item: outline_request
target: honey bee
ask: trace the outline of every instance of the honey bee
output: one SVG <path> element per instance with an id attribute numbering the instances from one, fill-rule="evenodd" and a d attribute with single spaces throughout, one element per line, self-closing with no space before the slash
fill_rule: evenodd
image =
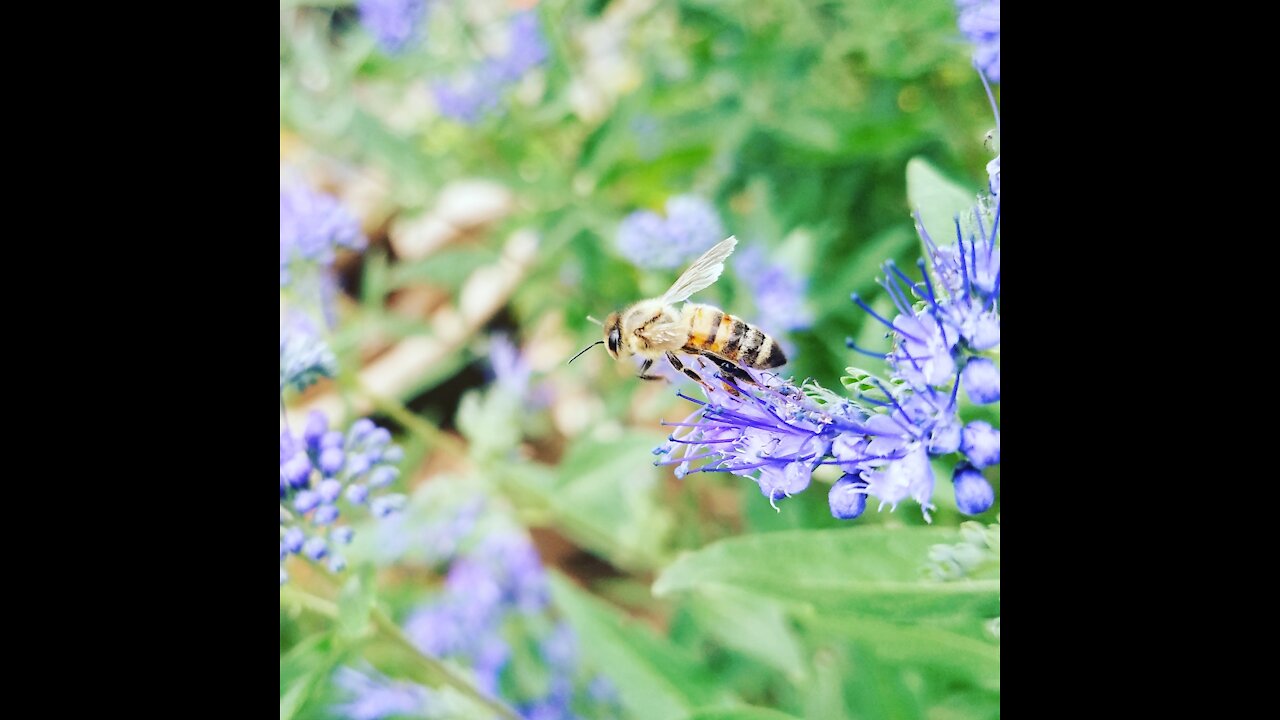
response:
<path id="1" fill-rule="evenodd" d="M 647 374 L 653 363 L 665 354 L 671 365 L 707 388 L 711 389 L 694 370 L 684 365 L 676 353 L 681 353 L 710 360 L 726 375 L 754 384 L 754 379 L 740 368 L 769 369 L 783 365 L 787 360 L 781 347 L 765 332 L 711 305 L 686 303 L 679 309 L 675 305 L 714 283 L 723 272 L 725 260 L 737 246 L 736 237 L 731 236 L 708 250 L 691 265 L 662 296 L 637 302 L 618 312 L 610 313 L 603 324 L 604 339 L 587 347 L 573 359 L 597 344 L 605 344 L 608 353 L 616 360 L 635 354 L 645 359 L 639 370 L 639 378 L 649 380 L 660 378 Z"/>

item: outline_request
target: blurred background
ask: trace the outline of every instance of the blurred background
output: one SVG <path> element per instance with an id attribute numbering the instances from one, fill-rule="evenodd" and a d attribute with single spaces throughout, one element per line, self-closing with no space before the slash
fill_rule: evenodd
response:
<path id="1" fill-rule="evenodd" d="M 875 284 L 887 259 L 911 269 L 922 252 L 911 214 L 925 196 L 950 198 L 923 210 L 934 237 L 954 237 L 950 216 L 987 188 L 995 119 L 962 27 L 953 1 L 367 0 L 359 3 L 282 0 L 280 19 L 281 322 L 283 359 L 289 333 L 318 337 L 331 353 L 310 383 L 282 389 L 282 432 L 303 436 L 318 411 L 338 431 L 367 416 L 392 437 L 396 512 L 343 515 L 355 537 L 337 565 L 282 554 L 281 718 L 500 717 L 488 696 L 517 716 L 545 718 L 982 718 L 999 716 L 998 504 L 977 518 L 963 516 L 940 481 L 930 526 L 914 503 L 845 521 L 832 518 L 825 489 L 840 474 L 815 475 L 814 487 L 772 507 L 754 482 L 725 472 L 677 475 L 651 452 L 695 406 L 676 392 L 701 397 L 695 384 L 660 365 L 667 381 L 639 381 L 636 361 L 615 361 L 600 347 L 566 361 L 603 334 L 590 320 L 661 292 L 704 250 L 731 233 L 740 240 L 721 280 L 694 299 L 716 305 L 770 332 L 788 352 L 785 374 L 838 390 L 847 368 L 876 362 L 847 350 L 845 338 L 883 349 L 886 330 L 849 302 L 854 291 L 891 316 L 892 300 Z M 982 408 L 998 426 L 998 404 Z"/>

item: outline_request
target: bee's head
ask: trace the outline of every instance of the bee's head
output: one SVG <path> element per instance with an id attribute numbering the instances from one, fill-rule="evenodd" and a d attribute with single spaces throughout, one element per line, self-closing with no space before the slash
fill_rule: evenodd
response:
<path id="1" fill-rule="evenodd" d="M 609 354 L 617 361 L 621 348 L 621 315 L 617 312 L 613 312 L 606 319 L 603 325 L 606 348 Z"/>

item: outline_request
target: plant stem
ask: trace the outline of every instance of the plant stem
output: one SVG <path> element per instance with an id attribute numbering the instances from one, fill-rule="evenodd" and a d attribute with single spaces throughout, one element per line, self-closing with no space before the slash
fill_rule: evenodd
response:
<path id="1" fill-rule="evenodd" d="M 520 720 L 519 715 L 504 703 L 478 689 L 467 679 L 437 659 L 421 652 L 394 622 L 381 609 L 374 607 L 371 611 L 370 618 L 378 632 L 385 638 L 409 653 L 425 674 L 430 686 L 446 685 L 489 709 L 505 720 Z M 335 603 L 289 585 L 280 588 L 282 600 L 292 603 L 307 611 L 334 620 L 338 619 L 338 609 Z"/>

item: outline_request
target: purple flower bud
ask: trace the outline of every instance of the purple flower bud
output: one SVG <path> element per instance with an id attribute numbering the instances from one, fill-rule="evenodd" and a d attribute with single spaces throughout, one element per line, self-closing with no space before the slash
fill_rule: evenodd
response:
<path id="1" fill-rule="evenodd" d="M 385 517 L 402 508 L 406 499 L 404 495 L 395 494 L 376 498 L 371 502 L 371 512 L 377 517 Z"/>
<path id="2" fill-rule="evenodd" d="M 367 438 L 365 439 L 366 447 L 370 449 L 374 449 L 383 447 L 389 444 L 391 440 L 391 435 L 389 431 L 384 428 L 378 427 L 369 433 Z"/>
<path id="3" fill-rule="evenodd" d="M 986 404 L 995 402 L 1000 399 L 1000 373 L 998 368 L 990 359 L 974 357 L 969 360 L 962 373 L 962 383 L 970 400 L 977 404 Z"/>
<path id="4" fill-rule="evenodd" d="M 306 454 L 301 452 L 296 454 L 281 466 L 281 476 L 292 488 L 304 488 L 308 486 L 312 466 Z"/>
<path id="5" fill-rule="evenodd" d="M 368 481 L 370 486 L 374 488 L 380 488 L 390 485 L 398 477 L 399 472 L 395 467 L 387 466 L 379 466 L 370 473 Z"/>
<path id="6" fill-rule="evenodd" d="M 331 540 L 336 543 L 342 545 L 350 544 L 353 538 L 354 532 L 350 526 L 342 526 L 331 529 L 330 536 Z"/>
<path id="7" fill-rule="evenodd" d="M 990 424 L 984 421 L 974 421 L 966 425 L 962 434 L 961 450 L 975 467 L 984 468 L 999 463 L 1000 439 L 998 429 L 994 429 Z"/>
<path id="8" fill-rule="evenodd" d="M 372 420 L 365 418 L 361 418 L 353 423 L 348 433 L 353 442 L 358 442 L 375 429 L 376 427 Z"/>
<path id="9" fill-rule="evenodd" d="M 319 507 L 313 517 L 313 523 L 319 526 L 329 525 L 335 521 L 341 513 L 335 505 L 327 504 Z"/>
<path id="10" fill-rule="evenodd" d="M 342 491 L 342 485 L 338 480 L 329 479 L 321 482 L 317 488 L 317 492 L 322 502 L 330 504 L 334 503 L 338 498 Z"/>
<path id="11" fill-rule="evenodd" d="M 304 514 L 315 508 L 320 502 L 319 496 L 316 492 L 309 490 L 302 490 L 296 496 L 294 502 L 294 507 L 297 512 Z"/>
<path id="12" fill-rule="evenodd" d="M 994 489 L 979 470 L 964 462 L 957 465 L 953 478 L 955 497 L 958 509 L 963 513 L 970 515 L 980 514 L 990 509 L 994 502 Z"/>
<path id="13" fill-rule="evenodd" d="M 334 554 L 330 556 L 328 563 L 328 567 L 331 572 L 338 573 L 343 571 L 348 566 L 345 560 L 342 556 Z"/>
<path id="14" fill-rule="evenodd" d="M 314 451 L 319 449 L 321 441 L 328 429 L 328 422 L 326 417 L 322 411 L 314 410 L 309 413 L 303 434 L 304 439 L 308 447 Z"/>
<path id="15" fill-rule="evenodd" d="M 866 489 L 868 484 L 853 474 L 845 474 L 834 484 L 829 492 L 829 504 L 832 515 L 839 519 L 849 520 L 857 518 L 865 511 L 867 500 Z"/>
<path id="16" fill-rule="evenodd" d="M 316 561 L 320 560 L 328 554 L 328 547 L 326 542 L 322 537 L 315 536 L 307 540 L 303 547 L 303 553 L 308 557 Z"/>
<path id="17" fill-rule="evenodd" d="M 305 539 L 305 534 L 300 528 L 292 527 L 285 531 L 281 541 L 283 546 L 288 552 L 296 554 L 302 549 Z"/>
<path id="18" fill-rule="evenodd" d="M 403 450 L 399 446 L 393 445 L 385 450 L 382 454 L 381 458 L 382 462 L 393 464 L 399 464 L 404 458 Z"/>
<path id="19" fill-rule="evenodd" d="M 342 467 L 344 459 L 344 453 L 340 448 L 334 447 L 324 448 L 319 457 L 319 466 L 322 473 L 326 476 L 331 476 L 337 473 Z"/>
<path id="20" fill-rule="evenodd" d="M 358 453 L 353 453 L 347 457 L 346 466 L 346 473 L 349 478 L 357 478 L 365 474 L 369 470 L 371 463 L 369 459 L 366 455 Z"/>
<path id="21" fill-rule="evenodd" d="M 345 439 L 343 433 L 337 430 L 333 430 L 325 433 L 320 440 L 319 445 L 320 448 L 332 448 L 330 447 L 342 448 Z"/>
<path id="22" fill-rule="evenodd" d="M 364 504 L 368 498 L 369 492 L 368 487 L 362 484 L 353 484 L 347 487 L 346 496 L 347 500 L 352 503 L 357 505 Z"/>

